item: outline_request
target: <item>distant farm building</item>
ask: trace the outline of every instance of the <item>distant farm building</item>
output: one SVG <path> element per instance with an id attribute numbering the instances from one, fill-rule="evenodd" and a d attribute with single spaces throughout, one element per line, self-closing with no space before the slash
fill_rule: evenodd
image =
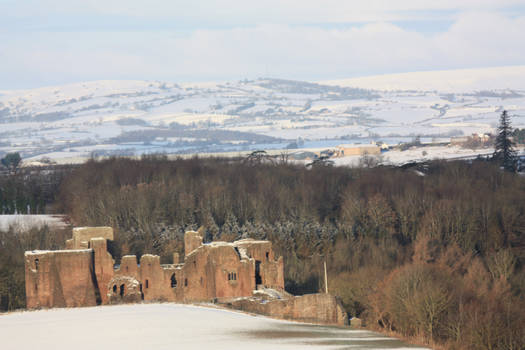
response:
<path id="1" fill-rule="evenodd" d="M 450 143 L 453 145 L 462 145 L 466 143 L 471 142 L 483 144 L 491 141 L 492 137 L 493 137 L 492 134 L 488 133 L 482 134 L 474 133 L 470 136 L 469 136 L 452 137 Z"/>
<path id="2" fill-rule="evenodd" d="M 456 137 L 451 137 L 450 143 L 453 145 L 461 145 L 466 142 L 468 141 L 468 136 L 460 136 Z"/>
<path id="3" fill-rule="evenodd" d="M 338 146 L 337 147 L 335 153 L 335 157 L 357 156 L 366 155 L 364 154 L 373 155 L 377 155 L 381 153 L 381 147 L 375 144 L 356 144 L 358 145 L 350 144 L 343 144 Z"/>

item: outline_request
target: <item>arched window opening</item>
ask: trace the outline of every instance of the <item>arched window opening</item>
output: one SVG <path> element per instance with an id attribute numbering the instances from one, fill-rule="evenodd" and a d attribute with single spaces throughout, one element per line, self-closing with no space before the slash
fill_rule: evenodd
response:
<path id="1" fill-rule="evenodd" d="M 269 252 L 266 252 L 266 259 L 268 262 L 269 258 Z"/>
<path id="2" fill-rule="evenodd" d="M 146 278 L 145 284 L 145 288 L 148 289 L 149 287 L 149 282 Z"/>
<path id="3" fill-rule="evenodd" d="M 125 293 L 125 286 L 123 283 L 120 287 L 120 297 L 123 297 Z"/>
<path id="4" fill-rule="evenodd" d="M 188 285 L 188 281 L 186 277 L 184 280 L 184 286 L 187 287 Z"/>
<path id="5" fill-rule="evenodd" d="M 38 271 L 39 267 L 39 259 L 35 259 L 34 264 L 35 262 L 35 270 Z"/>
<path id="6" fill-rule="evenodd" d="M 171 288 L 175 288 L 177 285 L 177 281 L 175 275 L 176 274 L 172 274 L 171 279 Z"/>
<path id="7" fill-rule="evenodd" d="M 113 293 L 116 293 L 117 291 L 117 287 L 115 284 L 113 287 Z"/>

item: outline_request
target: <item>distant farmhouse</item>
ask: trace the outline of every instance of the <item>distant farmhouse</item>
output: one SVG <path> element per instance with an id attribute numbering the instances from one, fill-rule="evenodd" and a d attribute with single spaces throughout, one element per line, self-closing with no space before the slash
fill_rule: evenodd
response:
<path id="1" fill-rule="evenodd" d="M 73 237 L 66 242 L 66 250 L 52 251 L 29 251 L 25 253 L 26 300 L 28 308 L 92 306 L 102 304 L 130 303 L 146 301 L 197 302 L 215 302 L 229 307 L 276 317 L 310 322 L 342 325 L 348 322 L 347 315 L 338 299 L 328 294 L 314 294 L 302 296 L 292 296 L 284 291 L 283 259 L 274 255 L 271 242 L 246 239 L 231 242 L 213 242 L 204 244 L 201 233 L 192 231 L 186 232 L 184 237 L 185 251 L 184 263 L 180 263 L 178 253 L 173 253 L 173 264 L 160 264 L 160 256 L 144 254 L 138 263 L 135 255 L 122 256 L 120 267 L 115 267 L 113 258 L 107 249 L 108 240 L 113 240 L 113 229 L 109 227 L 82 227 L 73 229 Z"/>
<path id="2" fill-rule="evenodd" d="M 381 147 L 375 144 L 356 144 L 358 145 L 350 144 L 343 144 L 336 147 L 335 156 L 338 157 L 354 156 L 359 155 L 366 155 L 364 154 L 373 155 L 377 155 L 381 153 Z"/>
<path id="3" fill-rule="evenodd" d="M 493 135 L 489 133 L 482 134 L 474 133 L 470 135 L 472 136 L 463 136 L 451 137 L 450 142 L 451 145 L 463 145 L 469 142 L 474 144 L 478 144 L 481 145 L 489 142 L 493 139 Z"/>

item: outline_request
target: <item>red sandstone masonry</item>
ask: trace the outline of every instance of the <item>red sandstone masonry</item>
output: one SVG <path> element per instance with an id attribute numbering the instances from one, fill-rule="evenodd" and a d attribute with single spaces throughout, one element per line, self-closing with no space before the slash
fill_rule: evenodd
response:
<path id="1" fill-rule="evenodd" d="M 284 319 L 295 320 L 304 322 L 343 326 L 348 325 L 348 317 L 340 301 L 335 297 L 329 294 L 321 294 L 320 293 L 293 297 L 285 299 L 267 301 L 263 302 L 255 298 L 247 298 L 232 300 L 224 305 L 235 309 L 265 315 L 277 318 Z"/>
<path id="2" fill-rule="evenodd" d="M 217 242 L 203 244 L 201 232 L 188 231 L 185 235 L 185 262 L 180 264 L 178 254 L 174 253 L 174 264 L 160 265 L 160 256 L 144 254 L 138 264 L 136 257 L 131 255 L 122 257 L 120 266 L 115 269 L 113 258 L 107 250 L 107 239 L 113 239 L 113 231 L 111 227 L 83 228 L 73 229 L 73 238 L 67 241 L 67 247 L 75 250 L 26 252 L 25 257 L 27 308 L 87 306 L 128 302 L 153 301 L 189 302 L 212 301 L 224 302 L 235 308 L 280 318 L 299 320 L 308 322 L 343 325 L 347 322 L 346 313 L 336 298 L 326 294 L 318 294 L 295 297 L 282 293 L 284 299 L 265 301 L 248 299 L 257 288 L 262 287 L 284 291 L 283 259 L 274 255 L 271 242 L 246 239 L 231 243 Z"/>
<path id="3" fill-rule="evenodd" d="M 26 290 L 28 297 L 28 307 L 82 306 L 95 305 L 98 296 L 100 304 L 115 303 L 122 299 L 122 302 L 134 300 L 187 302 L 206 301 L 246 296 L 250 296 L 258 283 L 270 287 L 284 289 L 283 266 L 282 258 L 276 259 L 269 241 L 243 240 L 231 243 L 223 242 L 202 243 L 202 235 L 198 232 L 190 231 L 185 234 L 186 251 L 185 262 L 181 264 L 160 265 L 160 256 L 146 254 L 142 256 L 139 265 L 135 256 L 123 256 L 119 267 L 115 269 L 113 259 L 107 250 L 107 239 L 113 238 L 113 230 L 108 227 L 93 228 L 86 227 L 73 229 L 73 238 L 67 241 L 69 247 L 85 247 L 89 249 L 41 252 L 39 256 L 42 268 L 38 271 L 30 269 L 36 258 L 30 260 L 31 253 L 26 253 Z M 69 256 L 67 264 L 61 261 Z M 178 255 L 174 253 L 174 259 L 178 261 Z M 86 291 L 81 296 L 79 290 Z"/>
<path id="4" fill-rule="evenodd" d="M 66 240 L 66 249 L 85 249 L 89 248 L 89 241 L 93 238 L 103 238 L 107 240 L 114 240 L 113 229 L 110 227 L 77 227 L 72 229 L 72 239 Z"/>
<path id="5" fill-rule="evenodd" d="M 26 301 L 27 308 L 54 307 L 91 306 L 96 304 L 94 282 L 92 278 L 92 262 L 93 254 L 92 250 L 73 250 L 69 251 L 41 251 L 25 252 L 25 259 Z"/>

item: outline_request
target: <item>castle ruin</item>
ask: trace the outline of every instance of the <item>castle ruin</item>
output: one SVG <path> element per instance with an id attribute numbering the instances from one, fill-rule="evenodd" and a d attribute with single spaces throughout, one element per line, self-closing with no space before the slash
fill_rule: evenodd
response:
<path id="1" fill-rule="evenodd" d="M 66 250 L 52 251 L 29 251 L 25 253 L 26 308 L 74 307 L 147 301 L 192 302 L 213 302 L 237 309 L 283 318 L 330 324 L 346 324 L 347 318 L 343 308 L 336 298 L 327 294 L 317 294 L 295 297 L 284 291 L 283 259 L 274 255 L 271 242 L 246 239 L 231 242 L 213 242 L 204 244 L 202 234 L 192 231 L 186 232 L 184 238 L 184 261 L 180 263 L 178 253 L 173 253 L 173 264 L 160 264 L 160 256 L 147 254 L 142 255 L 139 263 L 134 255 L 123 256 L 120 265 L 116 266 L 113 258 L 108 251 L 108 240 L 113 240 L 113 229 L 109 227 L 82 227 L 73 229 L 73 238 L 66 241 Z"/>

